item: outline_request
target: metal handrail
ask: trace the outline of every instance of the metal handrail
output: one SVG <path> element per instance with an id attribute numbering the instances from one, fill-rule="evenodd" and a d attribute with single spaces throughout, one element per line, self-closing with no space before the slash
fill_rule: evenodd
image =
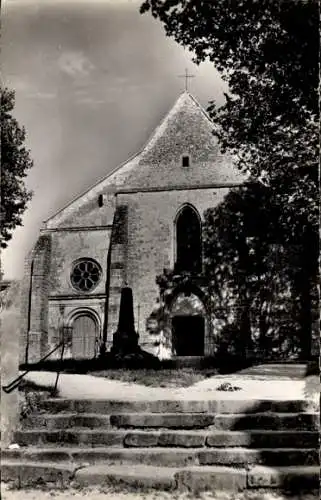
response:
<path id="1" fill-rule="evenodd" d="M 8 394 L 9 393 L 10 393 L 17 388 L 20 384 L 22 380 L 34 367 L 28 369 L 8 384 L 7 385 L 2 387 L 3 391 Z M 62 351 L 61 360 L 62 361 L 64 350 L 65 343 L 66 342 L 62 341 L 60 343 L 56 345 L 54 349 L 53 349 L 46 355 L 37 362 L 36 365 L 39 364 L 45 360 L 61 347 L 62 347 Z M 57 372 L 57 377 L 55 387 L 57 386 L 60 369 Z"/>

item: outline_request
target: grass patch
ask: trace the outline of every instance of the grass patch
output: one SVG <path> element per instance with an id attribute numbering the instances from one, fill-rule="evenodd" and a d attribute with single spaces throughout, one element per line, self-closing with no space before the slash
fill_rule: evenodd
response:
<path id="1" fill-rule="evenodd" d="M 262 489 L 254 491 L 234 492 L 224 491 L 202 492 L 198 493 L 192 492 L 166 491 L 148 490 L 126 485 L 115 487 L 101 485 L 96 487 L 92 486 L 75 488 L 71 487 L 59 491 L 58 487 L 41 485 L 32 488 L 26 487 L 21 489 L 1 483 L 4 500 L 36 500 L 39 498 L 46 499 L 69 500 L 73 498 L 81 500 L 89 499 L 96 500 L 135 500 L 193 500 L 197 499 L 202 500 L 319 500 L 319 495 L 318 491 L 300 492 L 296 494 L 290 492 L 286 493 L 281 491 L 265 490 Z"/>
<path id="2" fill-rule="evenodd" d="M 150 387 L 175 388 L 189 387 L 198 382 L 217 374 L 217 370 L 213 369 L 203 370 L 199 370 L 191 368 L 180 368 L 178 369 L 162 369 L 156 370 L 146 369 L 128 370 L 124 369 L 95 371 L 92 375 L 104 378 L 111 380 L 115 380 L 127 383 L 134 383 Z"/>

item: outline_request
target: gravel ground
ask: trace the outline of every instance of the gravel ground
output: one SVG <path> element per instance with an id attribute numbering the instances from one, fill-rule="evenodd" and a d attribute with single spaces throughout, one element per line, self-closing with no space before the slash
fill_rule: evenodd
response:
<path id="1" fill-rule="evenodd" d="M 123 491 L 121 492 L 106 488 L 107 489 L 92 488 L 88 489 L 59 491 L 52 490 L 48 491 L 39 490 L 10 490 L 6 485 L 2 485 L 1 490 L 3 500 L 47 500 L 51 499 L 60 500 L 69 500 L 67 499 L 80 500 L 86 499 L 95 500 L 190 500 L 196 499 L 203 500 L 318 500 L 320 496 L 316 493 L 315 495 L 310 493 L 292 496 L 284 496 L 280 494 L 271 492 L 254 492 L 234 493 L 222 492 L 208 493 L 204 492 L 197 495 L 189 493 L 163 492 L 152 491 L 148 492 Z"/>

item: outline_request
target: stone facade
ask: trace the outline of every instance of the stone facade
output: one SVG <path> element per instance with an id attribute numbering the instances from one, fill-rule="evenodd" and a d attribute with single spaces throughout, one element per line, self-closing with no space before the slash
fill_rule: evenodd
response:
<path id="1" fill-rule="evenodd" d="M 184 286 L 184 274 L 179 269 L 182 252 L 182 239 L 178 245 L 178 232 L 183 230 L 183 253 L 193 255 L 196 247 L 202 260 L 202 242 L 193 247 L 188 235 L 190 228 L 182 223 L 182 214 L 191 212 L 201 235 L 205 211 L 221 204 L 232 188 L 241 185 L 245 179 L 236 168 L 231 157 L 221 153 L 213 124 L 204 110 L 188 92 L 183 92 L 142 150 L 46 221 L 34 248 L 26 259 L 24 280 L 22 284 L 22 313 L 20 343 L 20 362 L 35 362 L 57 345 L 63 338 L 68 341 L 64 357 L 93 358 L 111 348 L 114 333 L 117 329 L 121 288 L 126 284 L 133 289 L 135 324 L 141 347 L 154 354 L 160 354 L 159 344 L 169 356 L 201 355 L 210 356 L 216 354 L 226 331 L 233 341 L 239 337 L 235 330 L 243 321 L 245 307 L 235 290 L 224 310 L 209 293 L 201 262 L 191 271 Z M 158 285 L 156 278 L 164 275 L 164 270 L 171 270 L 179 281 L 172 281 L 167 290 Z M 317 350 L 318 335 L 316 327 L 312 336 L 312 354 Z M 244 328 L 253 336 L 255 325 Z M 61 356 L 58 349 L 52 356 Z M 243 346 L 247 343 L 240 336 Z"/>
<path id="2" fill-rule="evenodd" d="M 156 276 L 162 273 L 164 268 L 173 268 L 175 263 L 175 220 L 178 213 L 183 206 L 188 204 L 194 207 L 201 217 L 206 208 L 214 206 L 220 202 L 228 191 L 228 188 L 205 188 L 201 189 L 162 191 L 149 191 L 141 193 L 134 193 L 118 194 L 117 198 L 119 202 L 128 206 L 128 213 L 127 282 L 133 290 L 136 321 L 138 331 L 140 335 L 140 343 L 143 348 L 150 350 L 151 337 L 146 330 L 146 320 L 151 313 L 159 295 L 159 288 L 156 283 Z"/>
<path id="3" fill-rule="evenodd" d="M 57 213 L 45 223 L 34 249 L 26 261 L 20 360 L 35 361 L 56 345 L 62 337 L 72 331 L 75 318 L 89 316 L 93 321 L 97 347 L 91 356 L 97 356 L 103 343 L 110 349 L 113 334 L 117 327 L 120 291 L 126 281 L 133 290 L 136 326 L 140 336 L 140 345 L 151 352 L 155 352 L 153 336 L 145 325 L 156 303 L 160 293 L 155 278 L 166 268 L 173 268 L 176 260 L 176 243 L 175 220 L 183 206 L 193 206 L 201 221 L 205 210 L 220 203 L 232 187 L 240 184 L 244 179 L 234 166 L 232 158 L 221 154 L 217 139 L 213 133 L 213 124 L 203 109 L 188 92 L 184 92 L 141 151 L 97 184 Z M 98 282 L 89 290 L 76 289 L 71 280 L 73 263 L 88 259 L 101 269 Z M 206 339 L 205 354 L 211 354 L 211 331 L 206 327 Z M 87 272 L 84 266 L 83 283 L 87 283 Z M 67 347 L 66 356 L 72 356 L 73 350 Z M 183 157 L 188 158 L 188 166 L 184 166 Z"/>

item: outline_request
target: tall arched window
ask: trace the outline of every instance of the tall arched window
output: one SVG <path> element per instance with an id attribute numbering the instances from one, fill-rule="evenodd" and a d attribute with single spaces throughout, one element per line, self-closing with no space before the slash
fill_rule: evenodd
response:
<path id="1" fill-rule="evenodd" d="M 200 218 L 196 210 L 191 205 L 187 205 L 182 208 L 177 217 L 176 222 L 176 272 L 187 271 L 196 273 L 201 272 L 202 257 L 201 259 L 202 252 L 201 246 L 201 225 Z"/>

